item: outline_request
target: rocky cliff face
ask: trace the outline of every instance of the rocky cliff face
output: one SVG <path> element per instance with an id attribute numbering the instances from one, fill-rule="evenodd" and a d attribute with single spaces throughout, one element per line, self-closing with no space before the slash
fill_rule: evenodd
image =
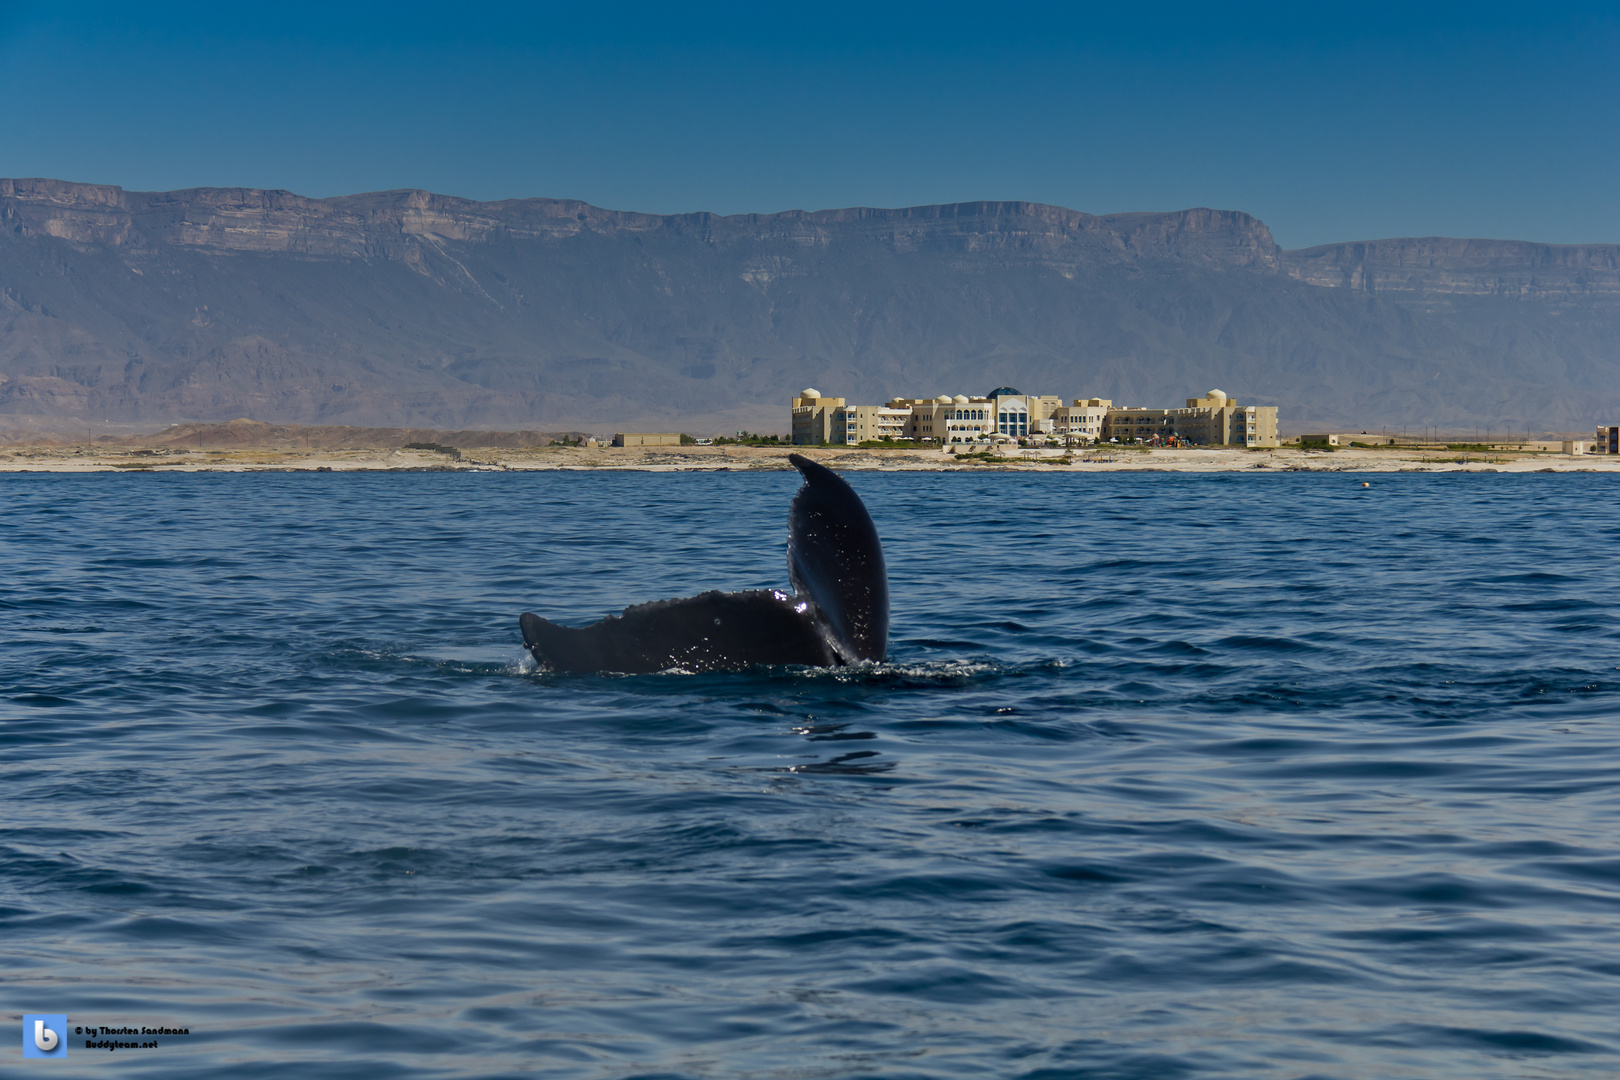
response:
<path id="1" fill-rule="evenodd" d="M 1240 212 L 1207 210 L 1096 216 L 1039 204 L 1011 202 L 730 216 L 637 214 L 547 198 L 481 203 L 410 190 L 322 199 L 245 188 L 146 193 L 50 180 L 0 180 L 0 420 L 101 419 L 130 423 L 229 418 L 396 426 L 781 428 L 787 395 L 807 384 L 863 401 L 1012 384 L 1069 395 L 1170 402 L 1215 385 L 1308 423 L 1458 423 L 1509 418 L 1546 427 L 1584 427 L 1599 411 L 1618 410 L 1616 249 L 1434 240 L 1386 241 L 1282 253 L 1262 222 Z"/>
<path id="2" fill-rule="evenodd" d="M 1095 216 L 1057 207 L 1021 202 L 986 202 L 887 210 L 863 208 L 764 215 L 654 215 L 607 210 L 572 200 L 530 199 L 484 203 L 410 190 L 321 199 L 256 189 L 207 189 L 154 193 L 44 179 L 0 180 L 0 218 L 18 237 L 47 236 L 73 243 L 143 250 L 166 244 L 222 252 L 271 252 L 334 258 L 410 258 L 417 242 L 559 241 L 588 233 L 618 239 L 653 235 L 695 239 L 714 246 L 781 244 L 814 248 L 849 240 L 885 244 L 897 251 L 931 250 L 972 254 L 1006 250 L 1051 259 L 1055 265 L 1160 258 L 1188 259 L 1213 266 L 1278 268 L 1280 252 L 1263 223 L 1241 212 L 1200 209 L 1168 213 Z"/>
<path id="3" fill-rule="evenodd" d="M 1550 245 L 1511 241 L 1438 238 L 1434 237 L 1334 244 L 1286 253 L 1285 264 L 1290 275 L 1310 284 L 1403 298 L 1439 301 L 1458 296 L 1483 296 L 1570 301 L 1599 300 L 1620 305 L 1620 245 Z"/>

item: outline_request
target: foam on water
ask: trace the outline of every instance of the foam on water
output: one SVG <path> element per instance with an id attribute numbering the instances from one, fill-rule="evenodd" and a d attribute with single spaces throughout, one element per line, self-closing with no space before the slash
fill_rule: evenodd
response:
<path id="1" fill-rule="evenodd" d="M 896 600 L 889 660 L 848 669 L 569 677 L 535 671 L 516 633 L 522 609 L 580 625 L 638 602 L 704 590 L 781 587 L 790 474 L 2 476 L 0 639 L 0 930 L 12 1012 L 64 1012 L 88 1022 L 185 1023 L 196 1035 L 117 1060 L 134 1075 L 847 1077 L 1559 1077 L 1620 1072 L 1620 648 L 1608 476 L 1390 475 L 1369 493 L 1344 476 L 856 474 L 883 536 Z M 71 1047 L 62 1076 L 104 1072 L 101 1054 Z"/>

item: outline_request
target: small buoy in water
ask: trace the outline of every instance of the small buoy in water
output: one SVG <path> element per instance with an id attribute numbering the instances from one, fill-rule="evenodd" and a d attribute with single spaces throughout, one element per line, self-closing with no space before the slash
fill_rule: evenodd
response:
<path id="1" fill-rule="evenodd" d="M 1362 482 L 1361 486 L 1364 488 L 1370 488 L 1370 482 Z"/>

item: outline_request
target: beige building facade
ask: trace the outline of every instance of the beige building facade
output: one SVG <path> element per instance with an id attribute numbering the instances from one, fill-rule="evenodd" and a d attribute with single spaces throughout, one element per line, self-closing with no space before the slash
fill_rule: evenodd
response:
<path id="1" fill-rule="evenodd" d="M 846 405 L 833 410 L 830 441 L 853 445 L 865 441 L 891 441 L 906 438 L 912 417 L 910 410 L 891 406 L 856 406 Z"/>
<path id="2" fill-rule="evenodd" d="M 1186 408 L 1177 411 L 1177 436 L 1196 445 L 1220 445 L 1258 447 L 1275 447 L 1279 445 L 1277 427 L 1277 409 L 1273 406 L 1243 406 L 1220 390 L 1214 388 L 1201 398 L 1186 399 Z"/>
<path id="3" fill-rule="evenodd" d="M 1071 405 L 1058 407 L 1051 415 L 1052 433 L 1068 444 L 1089 444 L 1100 440 L 1107 415 L 1112 408 L 1112 400 L 1093 398 L 1089 399 L 1074 399 Z"/>
<path id="4" fill-rule="evenodd" d="M 1110 407 L 1104 419 L 1101 441 L 1132 442 L 1136 440 L 1167 439 L 1175 435 L 1173 411 L 1166 409 L 1151 409 L 1139 406 Z"/>
<path id="5" fill-rule="evenodd" d="M 834 413 L 846 407 L 846 399 L 824 396 L 814 388 L 807 388 L 792 399 L 792 415 L 791 442 L 796 445 L 818 445 L 835 442 L 833 435 Z M 836 441 L 843 442 L 841 435 Z"/>
<path id="6" fill-rule="evenodd" d="M 887 408 L 910 413 L 905 436 L 920 443 L 929 442 L 944 444 L 980 440 L 985 432 L 993 429 L 995 403 L 987 398 L 958 395 L 942 395 L 936 398 L 920 399 L 896 398 L 887 403 Z"/>
<path id="7" fill-rule="evenodd" d="M 1012 387 L 1001 387 L 990 392 L 987 398 L 995 404 L 993 433 L 1017 439 L 1053 434 L 1055 429 L 1055 415 L 1063 406 L 1063 398 L 1050 395 L 1028 395 Z"/>
<path id="8" fill-rule="evenodd" d="M 1187 401 L 1182 409 L 1151 409 L 1138 406 L 1115 406 L 1109 398 L 1074 398 L 1067 404 L 1055 395 L 1029 395 L 1011 387 L 999 387 L 983 397 L 943 395 L 932 398 L 893 398 L 883 406 L 848 405 L 844 398 L 827 397 L 810 387 L 792 399 L 792 442 L 799 445 L 851 445 L 870 440 L 910 440 L 922 444 L 957 446 L 1008 440 L 1066 445 L 1087 445 L 1098 442 L 1172 442 L 1210 446 L 1276 447 L 1278 443 L 1276 406 L 1243 406 L 1218 389 Z"/>
<path id="9" fill-rule="evenodd" d="M 1277 430 L 1277 409 L 1273 406 L 1243 406 L 1220 390 L 1215 389 L 1200 397 L 1186 399 L 1185 407 L 1178 409 L 1151 409 L 1135 406 L 1110 409 L 1103 425 L 1103 440 L 1125 442 L 1160 440 L 1205 446 L 1275 447 L 1279 445 Z"/>

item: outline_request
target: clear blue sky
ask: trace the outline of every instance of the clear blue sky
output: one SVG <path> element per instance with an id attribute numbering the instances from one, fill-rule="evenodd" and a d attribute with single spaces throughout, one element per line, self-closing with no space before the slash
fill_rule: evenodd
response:
<path id="1" fill-rule="evenodd" d="M 564 196 L 618 209 L 736 213 L 860 205 L 897 206 L 979 199 L 1027 199 L 1098 213 L 1205 206 L 1246 210 L 1266 220 L 1285 247 L 1396 235 L 1488 236 L 1567 243 L 1620 241 L 1620 3 L 1268 4 L 684 4 L 615 0 L 561 4 L 43 4 L 0 1 L 0 176 L 52 176 L 150 190 L 198 186 L 265 186 L 321 196 L 409 186 L 473 198 Z"/>

